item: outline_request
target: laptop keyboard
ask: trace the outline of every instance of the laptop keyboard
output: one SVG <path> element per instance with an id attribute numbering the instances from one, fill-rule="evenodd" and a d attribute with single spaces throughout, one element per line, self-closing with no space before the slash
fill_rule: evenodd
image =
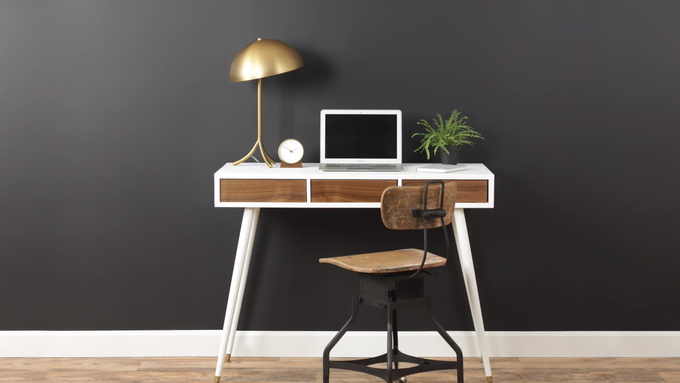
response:
<path id="1" fill-rule="evenodd" d="M 336 163 L 330 163 L 325 165 L 326 167 L 331 168 L 395 168 L 398 166 L 395 164 L 380 164 L 358 163 L 340 164 Z"/>

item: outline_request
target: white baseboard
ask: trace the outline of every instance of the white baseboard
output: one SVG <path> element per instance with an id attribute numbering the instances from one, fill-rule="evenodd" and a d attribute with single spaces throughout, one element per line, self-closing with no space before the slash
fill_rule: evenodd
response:
<path id="1" fill-rule="evenodd" d="M 174 331 L 0 331 L 0 357 L 142 357 L 205 356 L 216 357 L 221 334 L 220 330 L 178 330 Z M 487 332 L 491 357 L 680 357 L 680 332 Z M 233 357 L 320 357 L 325 346 L 333 336 L 333 332 L 238 331 Z M 331 357 L 365 357 L 383 353 L 386 343 L 385 332 L 348 332 L 335 348 Z M 400 349 L 409 354 L 426 357 L 454 356 L 452 352 L 436 332 L 401 332 L 400 337 Z M 465 356 L 480 356 L 474 332 L 448 332 L 461 347 Z"/>

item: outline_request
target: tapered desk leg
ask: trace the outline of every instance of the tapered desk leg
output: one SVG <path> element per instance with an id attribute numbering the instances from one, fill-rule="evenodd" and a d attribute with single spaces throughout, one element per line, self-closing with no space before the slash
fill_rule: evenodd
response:
<path id="1" fill-rule="evenodd" d="M 241 294 L 242 280 L 244 275 L 244 271 L 246 260 L 250 258 L 250 254 L 255 235 L 257 219 L 259 215 L 259 208 L 245 208 L 238 242 L 228 300 L 217 363 L 215 375 L 215 382 L 219 382 L 226 356 L 226 352 L 232 327 L 237 325 L 234 321 L 237 303 Z M 245 288 L 245 280 L 242 287 Z"/>
<path id="2" fill-rule="evenodd" d="M 246 255 L 237 300 L 228 342 L 226 351 L 227 361 L 230 361 L 234 345 L 236 333 L 240 315 L 243 299 L 252 253 L 255 236 L 258 222 L 259 212 L 260 208 L 257 208 L 252 221 L 252 227 L 250 233 Z"/>
<path id="3" fill-rule="evenodd" d="M 478 343 L 481 353 L 485 374 L 489 383 L 493 382 L 489 358 L 489 347 L 485 332 L 474 267 L 465 216 L 463 209 L 454 209 L 454 218 L 452 224 L 460 261 L 463 276 L 477 338 Z"/>

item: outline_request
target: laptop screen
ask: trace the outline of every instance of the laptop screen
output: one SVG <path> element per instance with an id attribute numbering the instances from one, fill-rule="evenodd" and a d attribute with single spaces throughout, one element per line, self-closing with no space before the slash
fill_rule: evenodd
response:
<path id="1" fill-rule="evenodd" d="M 379 158 L 388 159 L 397 157 L 397 146 L 396 115 L 347 115 L 331 114 L 326 116 L 326 158 Z"/>
<path id="2" fill-rule="evenodd" d="M 322 162 L 351 162 L 355 160 L 359 162 L 364 159 L 376 162 L 401 163 L 401 112 L 397 110 L 323 110 L 322 115 L 322 130 L 321 134 Z"/>

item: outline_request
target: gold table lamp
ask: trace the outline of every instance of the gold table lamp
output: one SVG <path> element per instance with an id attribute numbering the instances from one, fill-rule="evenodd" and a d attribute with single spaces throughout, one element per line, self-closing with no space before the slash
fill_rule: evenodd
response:
<path id="1" fill-rule="evenodd" d="M 235 167 L 252 156 L 259 147 L 264 161 L 270 169 L 276 163 L 267 153 L 262 142 L 261 123 L 262 116 L 261 111 L 261 86 L 262 78 L 289 72 L 299 68 L 304 65 L 300 56 L 291 46 L 279 40 L 258 38 L 258 40 L 244 47 L 236 56 L 232 62 L 230 70 L 230 81 L 235 82 L 248 81 L 258 79 L 257 103 L 258 107 L 258 128 L 257 141 L 249 153 L 241 159 L 233 163 Z"/>

